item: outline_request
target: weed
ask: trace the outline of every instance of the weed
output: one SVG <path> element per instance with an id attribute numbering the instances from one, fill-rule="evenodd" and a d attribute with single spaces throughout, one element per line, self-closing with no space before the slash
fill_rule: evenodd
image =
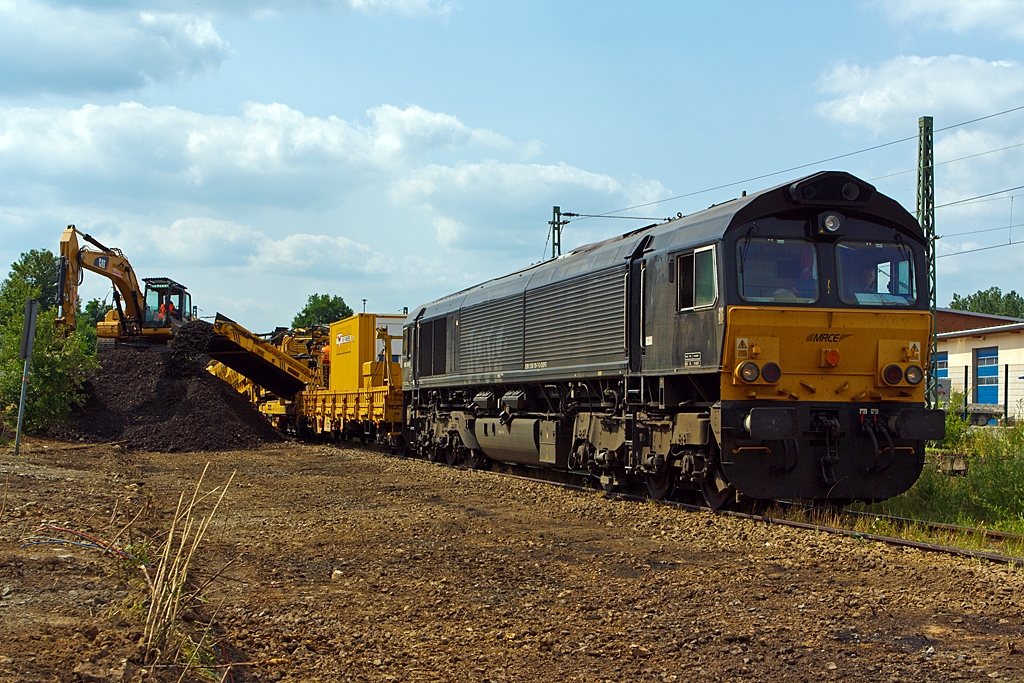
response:
<path id="1" fill-rule="evenodd" d="M 212 657 L 211 621 L 196 641 L 191 629 L 181 629 L 181 617 L 184 611 L 193 611 L 202 601 L 199 590 L 189 590 L 189 573 L 194 557 L 235 475 L 233 473 L 225 484 L 200 495 L 201 489 L 209 464 L 206 465 L 190 498 L 186 498 L 186 491 L 181 493 L 169 530 L 155 561 L 155 570 L 140 569 L 148 587 L 149 607 L 144 630 L 144 644 L 147 651 L 147 662 L 154 663 L 161 661 L 179 663 L 187 672 L 196 666 L 196 658 Z M 206 499 L 214 497 L 216 501 L 204 516 L 199 508 Z"/>

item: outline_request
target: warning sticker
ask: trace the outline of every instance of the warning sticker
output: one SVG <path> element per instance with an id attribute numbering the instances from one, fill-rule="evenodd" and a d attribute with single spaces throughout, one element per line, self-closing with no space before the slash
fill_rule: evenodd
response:
<path id="1" fill-rule="evenodd" d="M 736 358 L 747 358 L 749 349 L 748 342 L 747 338 L 738 338 L 736 342 Z"/>
<path id="2" fill-rule="evenodd" d="M 908 351 L 908 357 L 911 359 L 918 358 L 920 354 L 920 346 L 918 342 L 910 342 L 907 347 Z"/>

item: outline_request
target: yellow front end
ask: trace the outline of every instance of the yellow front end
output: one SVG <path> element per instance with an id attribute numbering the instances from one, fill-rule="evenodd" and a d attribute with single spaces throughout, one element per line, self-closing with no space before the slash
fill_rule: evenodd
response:
<path id="1" fill-rule="evenodd" d="M 897 495 L 911 486 L 920 474 L 926 440 L 942 437 L 943 413 L 925 408 L 925 379 L 932 319 L 928 311 L 737 307 L 728 309 L 721 376 L 721 399 L 712 416 L 721 448 L 722 472 L 737 491 L 753 498 L 809 498 L 823 500 L 877 500 Z"/>
<path id="2" fill-rule="evenodd" d="M 928 363 L 929 340 L 932 324 L 931 313 L 923 311 L 848 310 L 735 307 L 729 309 L 721 381 L 722 401 L 769 400 L 774 401 L 855 402 L 895 401 L 923 403 L 925 399 L 923 373 Z M 757 366 L 757 378 L 752 381 L 744 379 L 741 368 L 749 362 Z M 891 364 L 901 369 L 899 382 L 887 382 L 884 372 Z M 781 371 L 779 378 L 765 377 L 764 367 L 774 362 Z"/>

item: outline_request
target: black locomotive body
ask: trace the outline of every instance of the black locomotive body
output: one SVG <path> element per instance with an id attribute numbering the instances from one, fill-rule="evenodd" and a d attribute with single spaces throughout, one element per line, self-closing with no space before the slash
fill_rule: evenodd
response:
<path id="1" fill-rule="evenodd" d="M 653 497 L 666 496 L 676 487 L 696 489 L 716 508 L 749 499 L 877 500 L 893 496 L 912 486 L 922 468 L 925 440 L 942 438 L 943 413 L 925 409 L 923 371 L 927 366 L 931 330 L 922 229 L 902 207 L 865 182 L 844 173 L 824 172 L 683 217 L 579 248 L 566 255 L 417 307 L 405 322 L 403 363 L 404 437 L 409 448 L 425 456 L 476 465 L 490 460 L 588 471 L 611 490 L 633 479 L 645 479 Z"/>

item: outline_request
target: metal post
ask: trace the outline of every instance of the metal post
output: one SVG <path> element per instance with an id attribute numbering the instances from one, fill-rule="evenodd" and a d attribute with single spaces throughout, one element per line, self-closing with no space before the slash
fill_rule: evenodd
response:
<path id="1" fill-rule="evenodd" d="M 549 224 L 551 227 L 552 259 L 556 258 L 561 255 L 561 233 L 563 224 L 561 216 L 560 206 L 553 206 L 553 215 L 552 220 Z"/>
<path id="2" fill-rule="evenodd" d="M 916 208 L 917 219 L 924 233 L 929 305 L 932 316 L 932 332 L 930 338 L 929 363 L 927 367 L 926 400 L 931 408 L 938 404 L 937 370 L 936 287 L 934 185 L 933 116 L 921 116 L 919 120 L 919 144 L 917 202 Z"/>
<path id="3" fill-rule="evenodd" d="M 968 418 L 968 380 L 969 366 L 964 366 L 964 394 L 963 417 L 964 421 L 966 422 Z"/>
<path id="4" fill-rule="evenodd" d="M 24 416 L 24 412 L 30 366 L 30 362 L 36 327 L 36 322 L 38 311 L 38 302 L 34 299 L 30 298 L 26 300 L 23 329 L 20 350 L 20 358 L 24 360 L 24 364 L 15 442 L 15 456 L 19 455 Z"/>
<path id="5" fill-rule="evenodd" d="M 1009 365 L 1004 363 L 1004 425 L 1008 424 L 1008 405 L 1009 375 L 1008 371 Z"/>

